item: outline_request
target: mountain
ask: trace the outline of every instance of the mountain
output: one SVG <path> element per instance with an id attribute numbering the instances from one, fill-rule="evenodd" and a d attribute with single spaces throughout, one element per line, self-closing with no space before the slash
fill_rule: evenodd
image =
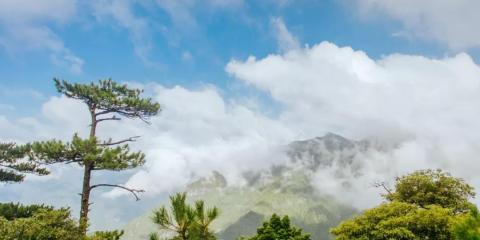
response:
<path id="1" fill-rule="evenodd" d="M 221 210 L 220 217 L 214 223 L 212 227 L 218 233 L 219 239 L 228 240 L 233 240 L 239 237 L 252 235 L 265 219 L 276 213 L 282 215 L 289 215 L 293 223 L 312 235 L 313 239 L 330 239 L 329 230 L 332 226 L 336 226 L 342 220 L 350 217 L 357 212 L 355 208 L 341 203 L 333 197 L 323 193 L 312 185 L 312 176 L 318 169 L 330 167 L 334 165 L 342 169 L 349 169 L 348 173 L 360 174 L 360 165 L 356 164 L 355 157 L 367 151 L 372 147 L 368 141 L 353 141 L 335 134 L 330 133 L 325 136 L 307 140 L 293 142 L 287 146 L 285 154 L 289 157 L 289 162 L 285 164 L 272 166 L 269 170 L 245 172 L 244 177 L 247 183 L 243 186 L 237 186 L 228 184 L 224 176 L 218 172 L 214 172 L 208 177 L 200 179 L 187 186 L 186 191 L 191 201 L 203 199 L 207 205 L 216 206 Z M 148 234 L 159 230 L 150 220 L 151 212 L 149 212 L 124 226 L 125 233 L 123 240 L 133 240 L 148 239 Z M 160 206 L 169 203 L 164 201 Z"/>

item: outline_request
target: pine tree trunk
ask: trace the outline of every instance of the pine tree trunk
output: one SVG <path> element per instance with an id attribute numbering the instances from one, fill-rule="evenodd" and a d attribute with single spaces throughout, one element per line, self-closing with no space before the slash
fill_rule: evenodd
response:
<path id="1" fill-rule="evenodd" d="M 90 184 L 91 180 L 91 174 L 94 168 L 94 162 L 84 162 L 84 173 L 82 190 L 81 197 L 81 201 L 80 214 L 79 223 L 80 229 L 84 236 L 86 236 L 88 228 L 88 221 L 89 221 L 88 217 L 90 202 L 90 194 L 91 188 Z M 91 119 L 90 138 L 96 137 L 96 128 L 97 122 L 95 112 L 95 105 L 90 107 Z"/>
<path id="2" fill-rule="evenodd" d="M 91 174 L 92 168 L 92 164 L 86 164 L 84 167 L 84 174 L 82 191 L 81 198 L 81 203 L 80 216 L 79 223 L 81 232 L 85 235 L 86 235 L 88 227 L 88 217 L 89 209 L 90 187 Z"/>

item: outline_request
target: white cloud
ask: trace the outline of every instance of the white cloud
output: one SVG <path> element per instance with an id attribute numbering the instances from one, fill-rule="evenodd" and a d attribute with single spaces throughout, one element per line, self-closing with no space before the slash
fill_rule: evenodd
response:
<path id="1" fill-rule="evenodd" d="M 3 29 L 0 36 L 0 45 L 12 54 L 27 50 L 45 50 L 49 52 L 53 63 L 58 65 L 67 67 L 74 73 L 81 73 L 84 61 L 65 46 L 63 42 L 52 30 L 48 24 L 64 24 L 69 21 L 75 15 L 76 9 L 76 0 L 47 0 L 43 1 L 27 0 L 12 1 L 8 0 L 0 1 L 0 30 Z"/>
<path id="2" fill-rule="evenodd" d="M 480 126 L 477 121 L 480 117 L 480 112 L 477 107 L 480 103 L 480 69 L 467 54 L 441 59 L 430 59 L 426 57 L 395 54 L 379 60 L 373 60 L 361 51 L 355 51 L 348 47 L 341 48 L 333 44 L 325 42 L 313 47 L 289 52 L 283 55 L 271 55 L 262 59 L 251 57 L 245 61 L 233 61 L 228 64 L 227 71 L 245 83 L 269 93 L 274 100 L 282 104 L 283 109 L 278 120 L 295 133 L 303 133 L 304 139 L 321 135 L 328 131 L 336 132 L 355 139 L 374 138 L 382 142 L 393 141 L 401 147 L 388 155 L 369 156 L 363 160 L 368 178 L 355 183 L 365 186 L 372 182 L 371 176 L 378 176 L 384 179 L 392 179 L 395 175 L 426 167 L 446 169 L 473 182 L 477 181 L 478 175 L 475 170 L 480 167 L 475 157 L 480 153 Z M 358 196 L 361 192 L 351 191 Z"/>
<path id="3" fill-rule="evenodd" d="M 276 40 L 277 38 L 278 45 L 281 51 L 286 52 L 291 50 L 295 50 L 300 48 L 300 45 L 298 40 L 295 36 L 290 33 L 282 18 L 272 18 L 271 22 L 274 32 Z"/>
<path id="4" fill-rule="evenodd" d="M 459 0 L 455 1 L 449 0 L 425 0 L 421 1 L 409 0 L 356 0 L 360 7 L 358 10 L 362 11 L 365 16 L 371 16 L 373 13 L 382 17 L 386 15 L 401 22 L 404 28 L 400 35 L 416 37 L 433 40 L 445 45 L 454 50 L 460 50 L 477 47 L 480 47 L 480 33 L 475 30 L 480 19 L 479 10 L 480 12 L 480 2 L 476 0 Z"/>
<path id="5" fill-rule="evenodd" d="M 240 176 L 242 172 L 253 167 L 262 168 L 270 166 L 272 162 L 281 160 L 271 156 L 271 150 L 281 143 L 286 143 L 293 137 L 288 129 L 271 119 L 242 105 L 235 102 L 227 102 L 223 99 L 215 88 L 209 87 L 197 90 L 190 90 L 180 87 L 168 88 L 158 87 L 156 93 L 157 99 L 164 107 L 162 113 L 152 121 L 152 125 L 143 127 L 142 145 L 146 151 L 148 160 L 147 168 L 134 176 L 127 184 L 133 186 L 138 186 L 146 189 L 152 194 L 156 194 L 177 189 L 193 178 L 208 175 L 213 170 L 223 171 L 232 182 Z"/>

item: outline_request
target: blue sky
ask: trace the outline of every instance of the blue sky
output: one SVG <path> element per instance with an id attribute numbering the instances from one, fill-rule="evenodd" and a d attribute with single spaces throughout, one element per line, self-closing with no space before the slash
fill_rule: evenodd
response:
<path id="1" fill-rule="evenodd" d="M 162 105 L 163 111 L 148 126 L 141 122 L 125 121 L 100 127 L 99 137 L 121 139 L 127 136 L 143 136 L 131 146 L 146 153 L 146 165 L 124 173 L 98 173 L 93 181 L 107 181 L 147 190 L 140 204 L 134 204 L 130 196 L 108 189 L 95 194 L 92 215 L 94 229 L 116 228 L 157 205 L 166 196 L 198 178 L 207 176 L 214 170 L 223 173 L 230 183 L 237 183 L 244 172 L 266 168 L 281 161 L 278 149 L 291 141 L 316 137 L 331 131 L 352 139 L 373 139 L 392 151 L 377 151 L 356 160 L 364 174 L 357 179 L 346 171 L 342 180 L 331 174 L 345 169 L 326 169 L 314 177 L 316 186 L 359 208 L 370 207 L 381 201 L 377 190 L 364 187 L 377 180 L 388 181 L 401 174 L 424 168 L 442 168 L 464 178 L 479 190 L 480 118 L 480 34 L 478 30 L 480 0 L 257 0 L 6 0 L 0 2 L 0 141 L 24 142 L 55 138 L 68 141 L 74 132 L 86 135 L 89 116 L 82 104 L 57 95 L 51 78 L 57 77 L 74 82 L 90 82 L 107 77 L 146 88 L 148 94 Z M 69 206 L 77 213 L 80 170 L 74 167 L 54 166 L 49 177 L 30 177 L 22 184 L 0 186 L 0 201 L 40 202 L 57 206 Z M 346 190 L 344 182 L 350 182 L 352 187 Z"/>
<path id="2" fill-rule="evenodd" d="M 354 1 L 333 0 L 263 1 L 216 1 L 220 3 L 202 4 L 197 1 L 178 1 L 177 9 L 171 10 L 163 4 L 145 0 L 141 4 L 134 1 L 123 1 L 133 19 L 142 23 L 140 28 L 118 21 L 109 11 L 102 12 L 106 6 L 114 5 L 116 1 L 99 1 L 97 6 L 91 1 L 69 1 L 64 5 L 72 5 L 71 15 L 58 17 L 40 12 L 24 25 L 45 29 L 73 55 L 83 62 L 79 70 L 73 72 L 68 61 L 52 61 L 52 55 L 59 54 L 45 46 L 29 47 L 44 39 L 31 39 L 22 46 L 11 44 L 1 44 L 0 51 L 0 99 L 1 103 L 16 107 L 16 111 L 9 111 L 13 115 L 24 114 L 39 108 L 38 100 L 54 94 L 51 78 L 57 77 L 69 80 L 86 82 L 108 77 L 121 81 L 158 82 L 166 86 L 181 85 L 191 87 L 212 84 L 224 90 L 226 94 L 233 94 L 241 88 L 224 70 L 226 64 L 232 59 L 245 59 L 251 55 L 261 58 L 280 51 L 272 19 L 281 19 L 290 32 L 298 41 L 300 45 L 314 45 L 323 41 L 329 41 L 341 46 L 348 46 L 365 52 L 374 59 L 394 53 L 412 54 L 439 57 L 456 52 L 436 41 L 398 36 L 398 32 L 405 28 L 401 20 L 386 16 L 365 17 L 358 9 L 358 4 Z M 11 35 L 11 23 L 4 19 L 0 26 L 0 36 L 8 41 L 20 41 Z M 30 11 L 21 11 L 22 6 L 13 7 L 20 13 L 13 17 L 27 19 Z M 55 7 L 55 1 L 46 1 L 45 4 Z M 475 58 L 479 51 L 468 49 Z M 30 1 L 20 1 L 17 5 L 28 5 Z M 135 50 L 139 48 L 145 48 L 140 54 Z"/>

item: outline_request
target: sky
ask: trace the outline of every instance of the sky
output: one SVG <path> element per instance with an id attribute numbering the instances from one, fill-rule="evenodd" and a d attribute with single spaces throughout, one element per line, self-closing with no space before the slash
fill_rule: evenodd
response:
<path id="1" fill-rule="evenodd" d="M 480 2 L 476 0 L 403 0 L 202 0 L 85 0 L 0 0 L 0 140 L 22 142 L 54 138 L 67 140 L 76 132 L 86 135 L 89 115 L 82 104 L 57 95 L 52 81 L 53 77 L 84 83 L 109 78 L 145 89 L 145 94 L 162 104 L 162 111 L 149 125 L 131 120 L 103 126 L 98 133 L 103 137 L 143 136 L 132 147 L 146 152 L 147 162 L 144 167 L 122 173 L 99 173 L 94 181 L 108 181 L 147 189 L 140 204 L 118 191 L 103 191 L 95 195 L 93 217 L 95 229 L 118 227 L 152 207 L 163 197 L 179 189 L 196 177 L 208 175 L 213 169 L 223 171 L 231 183 L 237 182 L 242 171 L 268 167 L 278 159 L 278 147 L 295 140 L 311 138 L 331 131 L 353 139 L 373 138 L 399 147 L 389 154 L 375 153 L 364 160 L 369 177 L 358 182 L 365 185 L 374 179 L 393 179 L 396 175 L 423 168 L 442 168 L 466 179 L 478 189 L 480 185 L 478 156 L 480 152 L 480 75 L 480 32 L 476 31 L 480 16 Z M 58 206 L 69 206 L 76 212 L 81 173 L 78 168 L 55 166 L 52 175 L 45 177 L 29 176 L 25 183 L 0 186 L 0 201 L 44 202 Z M 381 200 L 366 196 L 358 207 L 364 208 Z M 355 201 L 363 190 L 344 197 Z M 328 174 L 324 172 L 318 176 L 320 187 Z"/>

